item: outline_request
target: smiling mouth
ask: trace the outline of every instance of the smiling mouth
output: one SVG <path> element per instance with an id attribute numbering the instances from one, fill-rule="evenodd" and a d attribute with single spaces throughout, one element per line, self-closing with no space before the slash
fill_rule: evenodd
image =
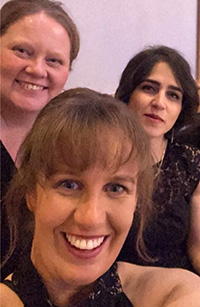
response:
<path id="1" fill-rule="evenodd" d="M 30 83 L 17 80 L 16 81 L 17 83 L 25 89 L 29 90 L 38 91 L 44 90 L 48 88 L 47 87 L 43 86 Z"/>
<path id="2" fill-rule="evenodd" d="M 104 241 L 106 237 L 104 236 L 99 237 L 95 239 L 85 239 L 68 234 L 64 234 L 65 237 L 70 244 L 72 246 L 78 249 L 83 250 L 89 250 L 89 251 L 94 249 L 100 246 Z"/>

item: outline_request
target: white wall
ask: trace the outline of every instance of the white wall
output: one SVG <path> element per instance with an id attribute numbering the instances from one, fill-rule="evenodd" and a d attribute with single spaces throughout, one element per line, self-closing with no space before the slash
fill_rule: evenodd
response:
<path id="1" fill-rule="evenodd" d="M 77 25 L 81 36 L 81 49 L 79 55 L 74 64 L 67 83 L 66 88 L 81 86 L 89 87 L 104 92 L 113 93 L 117 87 L 121 73 L 130 58 L 144 47 L 149 45 L 160 44 L 164 44 L 177 49 L 189 62 L 192 68 L 193 76 L 196 72 L 196 60 L 197 0 L 70 0 L 63 0 L 65 7 L 72 17 Z M 3 0 L 2 4 L 7 2 Z"/>

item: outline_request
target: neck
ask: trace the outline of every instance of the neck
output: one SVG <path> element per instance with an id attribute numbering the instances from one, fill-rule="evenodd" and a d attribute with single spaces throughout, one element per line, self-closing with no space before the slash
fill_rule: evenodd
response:
<path id="1" fill-rule="evenodd" d="M 163 137 L 165 136 L 161 136 L 161 137 L 150 138 L 150 143 L 152 155 L 153 157 L 154 163 L 160 162 L 161 159 L 163 155 L 163 152 L 165 152 L 167 144 L 167 140 Z"/>
<path id="2" fill-rule="evenodd" d="M 55 281 L 51 282 L 48 279 L 47 283 L 43 278 L 45 286 L 49 294 L 52 303 L 57 306 L 64 307 L 71 306 L 75 306 L 85 299 L 93 288 L 93 284 L 85 286 L 79 287 L 72 287 L 71 285 L 67 284 L 64 282 L 63 284 L 59 282 Z"/>
<path id="3" fill-rule="evenodd" d="M 93 288 L 94 284 L 92 283 L 88 285 L 82 285 L 76 284 L 73 278 L 72 279 L 65 277 L 57 276 L 56 272 L 51 273 L 46 266 L 44 261 L 38 259 L 35 255 L 35 250 L 32 246 L 31 256 L 31 260 L 33 265 L 42 279 L 42 281 L 48 293 L 51 303 L 57 306 L 63 307 L 72 306 L 77 306 L 82 301 L 86 298 Z"/>

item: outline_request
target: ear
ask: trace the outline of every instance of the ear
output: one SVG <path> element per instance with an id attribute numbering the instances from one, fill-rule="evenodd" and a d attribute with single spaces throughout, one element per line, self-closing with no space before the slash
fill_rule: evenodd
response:
<path id="1" fill-rule="evenodd" d="M 28 192 L 30 193 L 26 193 L 26 203 L 29 210 L 34 213 L 35 209 L 36 199 L 35 193 L 33 192 Z"/>

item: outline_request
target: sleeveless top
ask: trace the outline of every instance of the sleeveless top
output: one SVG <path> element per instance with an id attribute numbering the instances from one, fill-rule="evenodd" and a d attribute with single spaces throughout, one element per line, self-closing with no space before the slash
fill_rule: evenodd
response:
<path id="1" fill-rule="evenodd" d="M 155 262 L 146 261 L 141 258 L 138 254 L 135 247 L 135 240 L 138 228 L 137 216 L 136 212 L 133 224 L 121 252 L 119 256 L 119 260 L 141 265 L 157 266 L 164 267 L 185 268 L 194 271 L 187 252 L 187 236 L 189 231 L 190 221 L 190 203 L 191 197 L 200 180 L 200 150 L 193 146 L 176 143 L 169 143 L 167 147 L 160 174 L 157 178 L 155 185 L 153 196 L 153 205 L 156 210 L 151 220 L 148 224 L 144 233 L 144 241 L 149 255 L 154 258 Z"/>
<path id="2" fill-rule="evenodd" d="M 34 267 L 29 257 L 28 259 L 22 261 L 18 269 L 13 273 L 12 277 L 12 281 L 5 280 L 2 282 L 9 287 L 19 296 L 25 307 L 57 307 L 50 302 L 49 296 L 40 276 L 37 271 Z M 123 292 L 120 280 L 117 271 L 117 263 L 115 263 L 107 272 L 98 279 L 92 291 L 78 303 L 70 304 L 70 307 L 107 307 L 105 306 L 114 307 L 129 307 L 133 306 L 132 304 Z"/>

